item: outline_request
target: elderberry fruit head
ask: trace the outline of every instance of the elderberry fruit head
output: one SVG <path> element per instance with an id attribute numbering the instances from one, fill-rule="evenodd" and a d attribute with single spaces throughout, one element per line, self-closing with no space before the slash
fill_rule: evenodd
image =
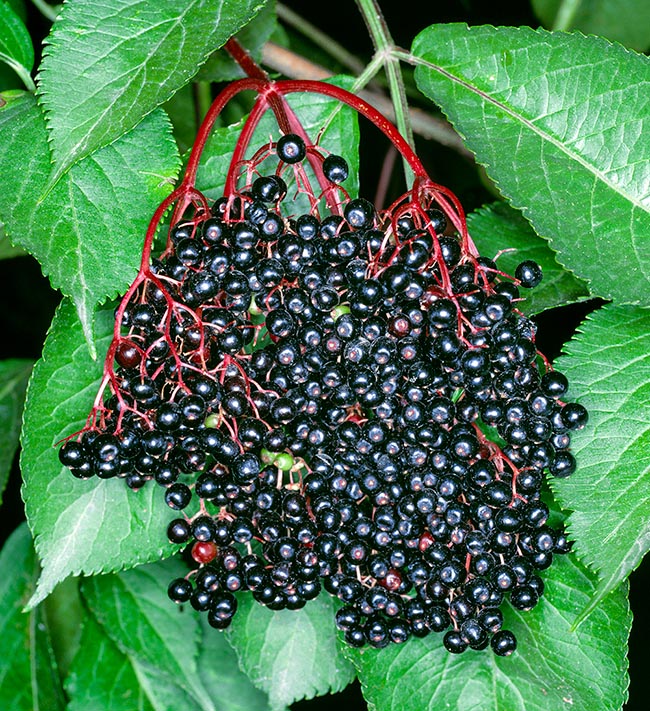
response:
<path id="1" fill-rule="evenodd" d="M 237 615 L 237 594 L 248 594 L 270 610 L 299 609 L 325 591 L 342 602 L 334 621 L 350 646 L 381 648 L 434 634 L 452 655 L 489 648 L 504 657 L 517 649 L 514 634 L 502 629 L 504 600 L 521 612 L 533 611 L 544 592 L 543 571 L 571 548 L 563 529 L 548 526 L 550 512 L 540 499 L 545 476 L 568 477 L 578 468 L 570 449 L 572 433 L 588 425 L 587 409 L 567 400 L 568 378 L 549 367 L 539 370 L 534 323 L 518 310 L 519 288 L 532 289 L 542 279 L 540 266 L 528 259 L 508 278 L 491 259 L 476 255 L 459 226 L 462 222 L 433 190 L 414 189 L 383 211 L 363 197 L 350 198 L 340 185 L 349 175 L 348 161 L 290 133 L 258 151 L 241 175 L 240 186 L 209 205 L 188 207 L 171 228 L 169 243 L 117 310 L 119 333 L 110 352 L 106 393 L 86 430 L 61 445 L 59 459 L 77 478 L 117 478 L 136 491 L 152 480 L 175 515 L 165 533 L 192 567 L 187 576 L 171 581 L 167 594 L 175 603 L 190 603 L 216 629 L 226 629 Z M 307 173 L 321 169 L 318 190 L 310 188 Z M 308 211 L 301 215 L 300 201 L 286 197 L 306 192 Z"/>

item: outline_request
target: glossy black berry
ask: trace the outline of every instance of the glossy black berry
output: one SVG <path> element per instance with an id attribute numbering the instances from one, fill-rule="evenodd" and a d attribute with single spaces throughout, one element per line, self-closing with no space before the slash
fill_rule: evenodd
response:
<path id="1" fill-rule="evenodd" d="M 338 184 L 346 180 L 349 173 L 349 169 L 347 161 L 342 156 L 331 154 L 324 159 L 323 164 L 323 172 L 326 178 L 331 182 Z"/>
<path id="2" fill-rule="evenodd" d="M 285 182 L 280 176 L 272 175 L 268 176 L 263 176 L 258 178 L 253 182 L 252 189 L 253 196 L 257 199 L 267 203 L 272 203 L 283 199 L 287 192 L 287 186 Z"/>
<path id="3" fill-rule="evenodd" d="M 512 655 L 517 648 L 517 644 L 515 636 L 513 633 L 507 630 L 500 630 L 494 634 L 490 642 L 491 647 L 496 655 L 506 657 Z"/>
<path id="4" fill-rule="evenodd" d="M 189 540 L 191 533 L 191 528 L 189 523 L 184 519 L 175 519 L 168 524 L 167 533 L 168 538 L 171 543 L 179 544 L 187 542 Z"/>
<path id="5" fill-rule="evenodd" d="M 575 430 L 584 428 L 588 421 L 588 413 L 585 407 L 578 403 L 568 403 L 561 409 L 561 420 L 566 427 L 571 430 Z"/>
<path id="6" fill-rule="evenodd" d="M 193 588 L 191 582 L 183 578 L 178 578 L 173 580 L 172 580 L 168 587 L 168 595 L 171 600 L 177 603 L 187 602 L 191 596 Z"/>
<path id="7" fill-rule="evenodd" d="M 192 496 L 192 492 L 185 484 L 179 483 L 174 483 L 165 492 L 165 501 L 169 507 L 176 510 L 180 510 L 186 507 L 190 502 Z"/>
<path id="8" fill-rule="evenodd" d="M 444 646 L 447 651 L 453 654 L 461 654 L 467 649 L 468 643 L 463 638 L 460 632 L 456 630 L 451 630 L 446 632 L 443 639 Z"/>
<path id="9" fill-rule="evenodd" d="M 295 134 L 286 134 L 277 141 L 276 149 L 278 157 L 287 164 L 294 164 L 300 162 L 306 157 L 306 148 L 305 143 L 301 137 Z"/>
<path id="10" fill-rule="evenodd" d="M 542 271 L 538 263 L 532 260 L 525 260 L 518 265 L 515 270 L 515 277 L 523 288 L 532 288 L 538 285 L 542 280 Z"/>
<path id="11" fill-rule="evenodd" d="M 86 461 L 88 456 L 84 447 L 81 443 L 73 440 L 69 440 L 62 445 L 58 452 L 59 460 L 64 466 L 71 468 L 78 468 Z"/>

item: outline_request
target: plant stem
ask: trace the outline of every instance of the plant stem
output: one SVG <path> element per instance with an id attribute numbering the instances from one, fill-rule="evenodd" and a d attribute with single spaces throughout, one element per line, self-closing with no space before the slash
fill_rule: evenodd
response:
<path id="1" fill-rule="evenodd" d="M 37 90 L 35 84 L 28 70 L 21 64 L 6 57 L 5 58 L 6 62 L 17 74 L 29 92 L 33 93 Z"/>
<path id="2" fill-rule="evenodd" d="M 210 81 L 197 81 L 194 85 L 197 120 L 197 125 L 199 125 L 207 113 L 211 105 L 212 101 Z"/>
<path id="3" fill-rule="evenodd" d="M 292 79 L 324 80 L 334 76 L 332 72 L 285 48 L 268 41 L 263 48 L 263 64 L 268 67 Z M 427 112 L 410 106 L 409 110 L 411 123 L 414 133 L 428 140 L 433 140 L 460 153 L 464 158 L 473 160 L 473 154 L 466 149 L 462 140 L 446 120 L 431 115 Z M 382 93 L 371 91 L 358 87 L 357 93 L 394 122 L 395 118 L 391 101 Z M 395 56 L 408 62 L 411 55 L 402 51 L 394 50 Z"/>
<path id="4" fill-rule="evenodd" d="M 366 24 L 376 50 L 375 57 L 381 58 L 387 75 L 390 92 L 395 114 L 397 127 L 411 147 L 414 147 L 414 140 L 408 110 L 408 104 L 403 80 L 398 60 L 393 51 L 395 47 L 394 43 L 377 0 L 355 0 Z M 413 174 L 405 160 L 404 165 L 406 181 L 409 186 L 413 180 Z"/>
<path id="5" fill-rule="evenodd" d="M 364 64 L 356 56 L 349 52 L 344 47 L 293 11 L 280 3 L 277 4 L 277 13 L 279 18 L 298 31 L 355 74 L 361 73 L 364 68 Z"/>
<path id="6" fill-rule="evenodd" d="M 57 19 L 61 6 L 62 5 L 51 6 L 43 0 L 32 0 L 33 5 L 48 19 L 53 22 Z"/>
<path id="7" fill-rule="evenodd" d="M 552 28 L 553 31 L 567 31 L 571 29 L 577 13 L 583 0 L 563 0 L 558 9 Z"/>

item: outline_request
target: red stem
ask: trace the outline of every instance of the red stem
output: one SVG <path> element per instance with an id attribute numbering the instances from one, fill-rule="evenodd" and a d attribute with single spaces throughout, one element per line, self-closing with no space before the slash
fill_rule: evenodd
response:
<path id="1" fill-rule="evenodd" d="M 224 48 L 245 73 L 249 78 L 258 79 L 267 82 L 271 81 L 268 75 L 255 61 L 247 50 L 233 36 L 224 44 Z"/>
<path id="2" fill-rule="evenodd" d="M 295 131 L 304 136 L 304 130 L 285 102 L 284 95 L 299 92 L 310 92 L 331 97 L 349 106 L 366 118 L 382 131 L 409 164 L 416 177 L 414 191 L 425 189 L 436 194 L 436 199 L 447 213 L 460 234 L 466 251 L 472 254 L 476 251 L 467 233 L 462 206 L 454 194 L 446 188 L 432 181 L 414 151 L 395 126 L 368 102 L 336 85 L 310 80 L 288 80 L 276 82 L 270 81 L 262 70 L 250 68 L 255 77 L 239 80 L 227 86 L 215 99 L 200 128 L 190 156 L 182 185 L 193 187 L 200 158 L 217 118 L 227 103 L 241 91 L 252 90 L 260 94 L 256 103 L 268 105 L 273 110 L 281 130 L 285 133 Z M 238 159 L 242 159 L 245 146 L 243 140 L 236 152 Z M 253 122 L 248 131 L 252 136 Z"/>

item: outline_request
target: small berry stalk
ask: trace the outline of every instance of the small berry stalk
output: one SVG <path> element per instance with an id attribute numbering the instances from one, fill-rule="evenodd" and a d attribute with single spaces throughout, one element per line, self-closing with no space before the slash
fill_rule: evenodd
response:
<path id="1" fill-rule="evenodd" d="M 563 531 L 548 527 L 549 510 L 540 497 L 544 473 L 563 478 L 575 470 L 569 435 L 588 421 L 584 407 L 564 400 L 569 383 L 536 350 L 534 324 L 519 311 L 520 291 L 538 285 L 542 272 L 533 261 L 522 262 L 511 278 L 478 252 L 468 234 L 461 205 L 449 190 L 431 181 L 411 147 L 381 114 L 357 97 L 336 86 L 308 81 L 270 81 L 236 43 L 229 46 L 250 77 L 230 85 L 217 97 L 200 130 L 181 183 L 156 211 L 146 236 L 139 274 L 117 309 L 114 336 L 106 358 L 103 382 L 84 430 L 71 436 L 60 449 L 60 459 L 78 477 L 122 478 L 135 491 L 153 479 L 163 488 L 166 503 L 180 514 L 168 525 L 167 538 L 185 549 L 194 569 L 169 585 L 169 598 L 204 612 L 213 628 L 228 627 L 237 609 L 237 592 L 247 591 L 270 609 L 298 609 L 325 590 L 343 601 L 335 620 L 349 645 L 380 647 L 441 631 L 445 648 L 453 653 L 490 646 L 498 656 L 513 654 L 517 639 L 503 627 L 502 602 L 507 599 L 518 610 L 532 610 L 544 591 L 542 571 L 570 547 Z M 413 186 L 384 211 L 345 192 L 348 162 L 311 139 L 285 99 L 294 92 L 315 92 L 347 104 L 380 129 L 408 162 L 415 176 Z M 234 148 L 222 198 L 211 204 L 195 187 L 197 167 L 216 118 L 234 95 L 253 88 L 258 97 Z M 277 119 L 278 135 L 254 150 L 250 145 L 260 119 L 269 109 Z M 164 252 L 152 259 L 153 238 L 165 212 L 173 205 L 172 224 Z M 296 215 L 293 196 L 308 195 L 310 211 Z"/>

